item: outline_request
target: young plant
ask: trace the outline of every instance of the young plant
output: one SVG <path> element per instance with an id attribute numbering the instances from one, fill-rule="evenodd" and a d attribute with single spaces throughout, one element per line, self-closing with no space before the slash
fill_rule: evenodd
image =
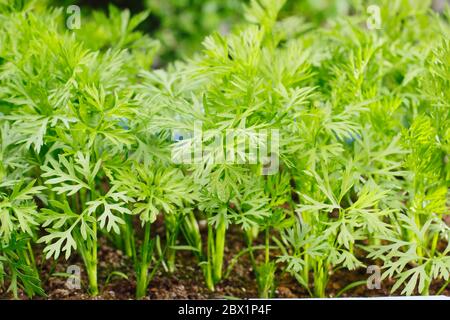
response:
<path id="1" fill-rule="evenodd" d="M 17 144 L 26 150 L 31 166 L 30 175 L 39 181 L 40 186 L 49 186 L 45 193 L 48 200 L 39 218 L 48 233 L 39 240 L 46 244 L 44 251 L 47 258 L 53 257 L 58 258 L 63 252 L 67 260 L 74 249 L 80 253 L 85 264 L 89 282 L 89 290 L 92 295 L 98 294 L 97 268 L 98 237 L 101 231 L 120 233 L 119 225 L 124 224 L 123 216 L 132 213 L 125 207 L 129 199 L 108 186 L 104 170 L 107 165 L 121 160 L 136 139 L 124 125 L 134 115 L 136 106 L 130 86 L 136 79 L 135 69 L 138 58 L 131 52 L 119 48 L 109 49 L 103 52 L 87 50 L 70 31 L 61 30 L 62 10 L 43 11 L 31 5 L 5 12 L 1 32 L 13 50 L 7 52 L 2 50 L 2 66 L 0 80 L 3 87 L 1 94 L 1 110 L 11 123 L 12 131 L 19 136 Z M 127 45 L 137 40 L 135 36 L 127 37 L 142 18 L 128 22 L 127 18 L 122 20 L 123 34 Z"/>
<path id="2" fill-rule="evenodd" d="M 325 297 L 332 274 L 339 269 L 354 270 L 369 263 L 382 264 L 383 276 L 397 279 L 391 292 L 428 295 L 437 284 L 443 292 L 450 282 L 450 229 L 448 223 L 450 168 L 450 41 L 449 11 L 435 15 L 428 10 L 431 1 L 381 0 L 348 2 L 352 15 L 340 18 L 333 7 L 327 14 L 310 17 L 310 6 L 286 0 L 251 0 L 243 12 L 247 22 L 234 27 L 227 35 L 214 33 L 203 40 L 203 51 L 189 59 L 168 65 L 165 70 L 150 70 L 159 44 L 136 28 L 148 18 L 148 11 L 131 17 L 129 12 L 110 7 L 108 14 L 98 11 L 84 11 L 80 30 L 67 30 L 63 9 L 48 9 L 43 2 L 6 0 L 0 2 L 0 287 L 6 287 L 17 298 L 23 292 L 29 296 L 44 295 L 35 260 L 36 242 L 42 243 L 45 258 L 79 254 L 85 266 L 91 295 L 99 294 L 99 243 L 101 236 L 131 259 L 136 271 L 136 298 L 143 298 L 159 266 L 172 273 L 177 268 L 177 250 L 191 250 L 197 258 L 208 288 L 212 290 L 229 273 L 242 255 L 249 254 L 260 297 L 274 297 L 279 274 L 289 273 L 311 296 Z M 230 230 L 241 228 L 246 247 L 227 265 L 226 247 Z M 367 5 L 379 5 L 380 28 L 374 28 L 367 14 Z M 309 24 L 300 16 L 284 17 L 306 7 Z M 162 29 L 162 40 L 173 50 L 171 35 Z M 218 3 L 213 0 L 195 6 L 210 10 Z M 361 283 L 355 282 L 341 289 L 338 295 Z M 231 1 L 226 12 L 234 15 L 235 3 Z M 174 25 L 170 14 L 163 24 Z M 188 245 L 180 244 L 180 233 Z"/>
<path id="3" fill-rule="evenodd" d="M 316 172 L 305 172 L 303 179 L 311 189 L 308 193 L 300 194 L 301 203 L 297 209 L 298 216 L 297 225 L 289 231 L 285 232 L 280 243 L 284 253 L 278 260 L 287 264 L 287 271 L 293 274 L 300 284 L 310 291 L 310 271 L 312 271 L 314 281 L 312 295 L 319 297 L 324 297 L 332 268 L 342 267 L 352 270 L 364 265 L 356 258 L 355 244 L 373 235 L 385 236 L 390 234 L 389 226 L 382 220 L 391 213 L 389 209 L 377 208 L 377 204 L 386 195 L 386 191 L 381 190 L 372 180 L 360 185 L 360 176 L 355 174 L 353 165 L 350 163 L 341 174 L 342 168 L 332 171 L 328 171 L 335 166 L 330 164 L 330 168 L 322 166 L 322 177 Z M 332 181 L 341 181 L 339 185 Z"/>
<path id="4" fill-rule="evenodd" d="M 268 298 L 273 296 L 276 288 L 276 283 L 275 283 L 277 267 L 275 259 L 272 259 L 271 250 L 274 247 L 271 245 L 272 235 L 274 231 L 280 231 L 292 225 L 293 221 L 289 216 L 292 212 L 289 205 L 290 197 L 289 175 L 285 174 L 280 174 L 266 177 L 261 177 L 254 182 L 249 184 L 242 192 L 242 197 L 236 201 L 235 207 L 231 210 L 233 222 L 242 226 L 246 236 L 247 248 L 255 275 L 259 294 L 261 298 Z M 261 234 L 263 238 L 263 245 L 257 246 L 253 243 L 260 238 Z M 258 255 L 254 252 L 262 252 L 263 259 L 258 259 Z"/>
<path id="5" fill-rule="evenodd" d="M 38 197 L 42 199 L 42 192 L 46 187 L 35 185 L 36 181 L 25 176 L 31 169 L 26 160 L 24 149 L 16 145 L 19 137 L 12 132 L 8 121 L 0 120 L 0 127 L 0 254 L 0 288 L 9 283 L 7 290 L 17 299 L 19 295 L 19 289 L 23 290 L 27 296 L 32 297 L 36 295 L 45 296 L 41 283 L 39 273 L 32 248 L 32 244 L 36 237 L 36 233 L 40 220 L 36 201 Z"/>
<path id="6" fill-rule="evenodd" d="M 133 232 L 134 228 L 132 220 L 128 220 L 126 226 L 128 230 L 125 234 L 128 238 L 124 240 L 129 243 L 132 248 L 132 257 L 135 264 L 136 276 L 136 298 L 140 299 L 145 296 L 149 283 L 161 262 L 167 249 L 174 245 L 178 232 L 168 233 L 166 241 L 166 248 L 162 251 L 159 235 L 151 237 L 151 226 L 156 220 L 158 215 L 163 212 L 166 217 L 172 215 L 179 218 L 184 206 L 193 204 L 197 196 L 195 187 L 190 178 L 183 175 L 182 171 L 176 168 L 170 167 L 157 162 L 141 163 L 132 161 L 121 167 L 113 169 L 113 185 L 133 200 L 129 206 L 132 214 L 139 216 L 144 235 L 140 242 L 137 241 L 137 235 Z M 160 258 L 156 260 L 156 253 L 160 254 Z M 149 274 L 150 266 L 154 270 Z"/>
<path id="7" fill-rule="evenodd" d="M 293 40 L 281 48 L 276 47 L 288 37 L 281 30 L 281 25 L 276 25 L 276 16 L 285 1 L 264 1 L 260 4 L 254 1 L 247 11 L 248 20 L 256 23 L 226 37 L 215 34 L 205 39 L 203 55 L 186 64 L 175 65 L 170 73 L 161 71 L 145 74 L 142 88 L 148 91 L 149 100 L 158 106 L 152 125 L 166 128 L 175 134 L 181 131 L 183 139 L 173 146 L 173 158 L 186 166 L 202 189 L 202 197 L 199 203 L 199 216 L 207 220 L 207 253 L 197 253 L 204 271 L 207 286 L 211 289 L 219 282 L 223 275 L 223 262 L 226 231 L 231 223 L 241 223 L 249 209 L 248 216 L 269 215 L 269 210 L 276 209 L 275 200 L 256 199 L 261 193 L 253 193 L 241 187 L 265 174 L 276 174 L 278 169 L 278 131 L 288 124 L 291 110 L 304 104 L 312 92 L 312 88 L 299 86 L 311 76 L 305 54 L 296 60 L 295 54 L 301 45 Z M 198 249 L 202 248 L 199 230 L 192 212 L 181 227 L 190 246 Z M 273 221 L 265 224 L 261 220 L 262 228 L 268 237 Z M 262 295 L 268 295 L 269 289 L 264 289 Z M 272 164 L 267 158 L 275 159 Z M 250 145 L 256 146 L 256 152 Z M 273 286 L 264 284 L 265 288 Z M 253 209 L 247 208 L 250 203 Z M 289 139 L 284 134 L 282 138 Z"/>

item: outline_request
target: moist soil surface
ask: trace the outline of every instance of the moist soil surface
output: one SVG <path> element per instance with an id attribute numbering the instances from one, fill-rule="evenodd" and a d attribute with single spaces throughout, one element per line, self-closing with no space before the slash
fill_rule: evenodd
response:
<path id="1" fill-rule="evenodd" d="M 120 250 L 114 249 L 106 240 L 101 240 L 98 256 L 99 263 L 98 268 L 99 296 L 91 297 L 87 292 L 87 276 L 83 269 L 83 264 L 80 258 L 75 256 L 67 261 L 63 259 L 55 260 L 46 260 L 41 256 L 37 255 L 37 262 L 41 267 L 41 278 L 45 290 L 48 296 L 45 298 L 37 297 L 33 299 L 74 299 L 78 300 L 93 299 L 111 300 L 122 299 L 134 299 L 135 287 L 132 263 Z M 201 269 L 195 256 L 187 251 L 177 251 L 176 268 L 174 272 L 167 272 L 161 265 L 150 284 L 145 299 L 187 299 L 238 298 L 242 299 L 258 297 L 257 285 L 248 254 L 242 255 L 226 277 L 215 287 L 215 291 L 210 291 L 205 285 Z M 334 297 L 344 288 L 351 283 L 358 281 L 366 281 L 370 275 L 366 273 L 366 269 L 362 268 L 354 271 L 342 270 L 330 271 L 330 279 L 327 289 L 327 297 Z M 275 294 L 275 298 L 310 298 L 308 293 L 291 275 L 278 273 Z M 393 279 L 386 279 L 381 282 L 381 288 L 371 290 L 364 284 L 345 291 L 340 297 L 363 297 L 388 296 L 394 283 Z M 241 232 L 231 229 L 227 236 L 227 246 L 225 250 L 225 263 L 224 270 L 227 271 L 233 258 L 246 247 Z M 66 287 L 67 278 L 60 274 L 66 272 L 69 265 L 75 265 L 81 268 L 81 289 L 70 289 Z M 444 283 L 433 283 L 430 294 L 436 293 Z M 11 299 L 11 295 L 0 290 L 0 299 Z M 450 285 L 441 294 L 450 297 Z M 21 292 L 19 299 L 28 299 L 25 295 Z"/>

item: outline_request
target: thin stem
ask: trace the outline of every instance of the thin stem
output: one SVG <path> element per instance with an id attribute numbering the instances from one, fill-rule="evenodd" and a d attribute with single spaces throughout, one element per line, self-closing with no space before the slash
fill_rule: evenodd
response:
<path id="1" fill-rule="evenodd" d="M 141 249 L 141 258 L 140 265 L 138 271 L 138 275 L 136 291 L 136 299 L 140 299 L 146 295 L 146 292 L 148 283 L 147 279 L 148 273 L 148 258 L 150 239 L 150 229 L 151 225 L 149 222 L 145 222 L 144 238 Z"/>
<path id="2" fill-rule="evenodd" d="M 435 233 L 432 240 L 430 255 L 430 258 L 433 258 L 436 252 L 436 250 L 439 238 L 439 233 Z M 441 215 L 440 217 L 439 215 L 439 219 L 442 219 Z"/>
<path id="3" fill-rule="evenodd" d="M 269 232 L 270 230 L 268 226 L 265 231 L 265 263 L 267 264 L 269 263 L 270 253 L 270 236 Z"/>
<path id="4" fill-rule="evenodd" d="M 226 225 L 225 221 L 221 221 L 217 227 L 216 234 L 215 249 L 215 253 L 213 257 L 213 277 L 214 283 L 218 283 L 222 277 L 222 271 L 224 252 L 225 241 Z"/>
<path id="5" fill-rule="evenodd" d="M 91 247 L 91 252 L 89 256 L 88 263 L 89 266 L 88 271 L 89 286 L 91 295 L 94 296 L 98 295 L 97 270 L 98 259 L 97 255 L 98 251 L 97 242 L 97 224 L 96 219 L 95 221 L 93 224 L 93 233 L 95 238 L 93 240 L 91 244 L 92 248 Z M 96 218 L 94 213 L 93 213 L 95 220 Z"/>
<path id="6" fill-rule="evenodd" d="M 168 224 L 167 225 L 167 231 L 166 233 L 167 243 L 165 251 L 167 251 L 166 256 L 167 254 L 167 263 L 168 269 L 171 273 L 175 271 L 175 261 L 176 249 L 172 248 L 172 247 L 176 245 L 176 241 L 178 237 L 179 229 L 179 225 L 181 225 L 175 221 L 180 221 L 181 216 L 179 215 L 175 215 L 177 216 L 170 217 L 172 218 Z"/>
<path id="7" fill-rule="evenodd" d="M 28 254 L 30 258 L 31 265 L 36 272 L 37 273 L 38 273 L 36 263 L 34 256 L 34 253 L 32 249 L 30 241 L 28 241 L 27 244 Z"/>
<path id="8" fill-rule="evenodd" d="M 436 295 L 440 295 L 446 288 L 450 283 L 450 277 L 445 283 L 439 290 L 436 294 Z"/>
<path id="9" fill-rule="evenodd" d="M 310 266 L 309 259 L 309 255 L 305 253 L 304 256 L 304 260 L 305 262 L 303 270 L 303 278 L 305 283 L 309 288 L 309 276 Z M 307 250 L 307 246 L 305 246 L 305 251 Z"/>
<path id="10" fill-rule="evenodd" d="M 249 251 L 250 258 L 253 269 L 254 270 L 256 271 L 256 266 L 257 268 L 256 260 L 253 251 L 253 246 L 252 242 L 253 242 L 252 238 L 251 231 L 250 231 L 246 233 L 247 242 L 247 246 Z"/>
<path id="11" fill-rule="evenodd" d="M 212 226 L 208 224 L 208 229 L 207 250 L 207 261 L 203 264 L 205 279 L 206 284 L 209 290 L 214 291 L 214 287 L 213 274 L 212 270 L 213 268 L 213 259 L 215 251 L 214 244 L 214 234 Z"/>

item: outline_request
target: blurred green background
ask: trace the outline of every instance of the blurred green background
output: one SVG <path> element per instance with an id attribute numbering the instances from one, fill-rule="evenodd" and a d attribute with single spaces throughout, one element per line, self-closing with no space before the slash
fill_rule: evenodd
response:
<path id="1" fill-rule="evenodd" d="M 226 33 L 237 24 L 244 21 L 243 8 L 250 2 L 246 0 L 115 0 L 111 1 L 101 0 L 94 1 L 84 0 L 51 0 L 50 4 L 54 6 L 62 6 L 66 7 L 73 4 L 80 6 L 82 14 L 82 21 L 85 22 L 85 14 L 95 10 L 101 10 L 106 13 L 110 4 L 121 9 L 129 9 L 132 15 L 147 10 L 151 11 L 149 16 L 138 28 L 161 42 L 157 64 L 163 65 L 178 58 L 184 58 L 190 56 L 200 49 L 203 38 L 214 31 Z M 286 3 L 282 15 L 300 14 L 308 21 L 315 23 L 321 23 L 328 18 L 341 14 L 347 14 L 355 1 L 347 0 L 291 0 Z"/>
<path id="2" fill-rule="evenodd" d="M 96 26 L 101 30 L 101 24 L 107 22 L 109 6 L 112 5 L 120 9 L 129 9 L 133 15 L 149 9 L 150 15 L 137 28 L 160 42 L 159 52 L 155 61 L 156 66 L 162 66 L 176 59 L 188 57 L 199 50 L 204 37 L 215 31 L 226 33 L 235 26 L 244 21 L 244 8 L 251 0 L 115 0 L 111 1 L 103 0 L 48 0 L 52 6 L 62 6 L 66 7 L 73 4 L 80 6 L 82 14 L 82 23 L 86 23 L 86 19 L 94 19 L 91 23 L 91 32 L 101 32 L 95 30 Z M 285 17 L 293 15 L 301 16 L 305 22 L 312 26 L 326 23 L 327 19 L 348 15 L 364 8 L 370 4 L 376 4 L 377 0 L 287 0 L 280 16 Z M 433 0 L 433 8 L 438 11 L 442 9 L 446 0 Z M 392 0 L 406 3 L 411 0 Z M 103 11 L 103 16 L 98 13 L 92 14 L 96 11 Z M 96 41 L 95 35 L 90 41 Z"/>

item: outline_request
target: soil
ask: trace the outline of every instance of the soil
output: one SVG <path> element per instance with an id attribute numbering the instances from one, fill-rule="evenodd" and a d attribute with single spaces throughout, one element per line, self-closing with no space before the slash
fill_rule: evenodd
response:
<path id="1" fill-rule="evenodd" d="M 148 294 L 144 299 L 189 299 L 238 298 L 242 299 L 259 297 L 255 278 L 248 255 L 243 255 L 234 266 L 230 275 L 216 286 L 215 291 L 211 291 L 205 286 L 202 272 L 194 255 L 187 251 L 178 251 L 176 269 L 173 273 L 165 271 L 162 267 L 156 273 L 148 288 Z M 48 295 L 47 299 L 74 299 L 78 300 L 93 299 L 111 300 L 122 299 L 134 299 L 135 289 L 135 279 L 130 276 L 134 274 L 131 261 L 119 250 L 114 249 L 106 240 L 102 239 L 100 244 L 98 274 L 100 289 L 99 296 L 92 298 L 87 292 L 87 274 L 81 270 L 82 288 L 77 290 L 66 288 L 67 278 L 54 274 L 66 272 L 68 266 L 73 265 L 79 266 L 83 271 L 83 264 L 79 257 L 74 257 L 66 261 L 61 259 L 56 262 L 52 260 L 46 260 L 41 256 L 37 256 L 37 263 L 41 265 L 43 286 Z M 327 291 L 328 297 L 334 297 L 342 289 L 352 282 L 367 280 L 369 276 L 364 268 L 353 271 L 340 269 L 330 273 L 330 279 Z M 288 274 L 281 274 L 275 292 L 275 298 L 309 298 L 308 292 Z M 351 289 L 342 294 L 341 297 L 360 297 L 389 296 L 394 280 L 386 279 L 381 282 L 381 288 L 369 290 L 366 285 L 361 285 Z M 225 262 L 224 271 L 228 269 L 228 264 L 245 246 L 242 235 L 238 230 L 231 230 L 228 234 L 228 246 L 225 250 Z M 444 284 L 436 283 L 432 285 L 431 294 L 435 293 Z M 0 299 L 10 299 L 10 295 L 0 291 Z M 441 294 L 450 296 L 450 286 Z M 19 298 L 27 299 L 23 292 Z M 126 280 L 123 275 L 129 275 Z M 39 297 L 34 299 L 44 299 Z"/>

